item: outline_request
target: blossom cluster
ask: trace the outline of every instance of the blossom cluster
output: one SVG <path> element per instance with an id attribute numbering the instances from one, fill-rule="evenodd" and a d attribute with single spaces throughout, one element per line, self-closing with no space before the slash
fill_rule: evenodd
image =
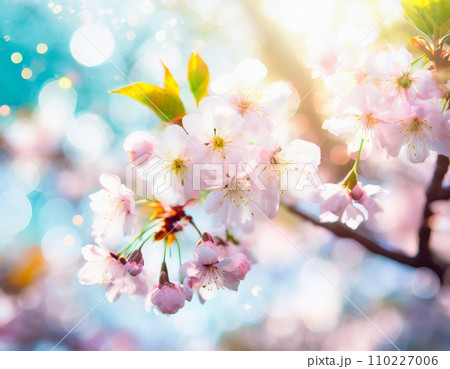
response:
<path id="1" fill-rule="evenodd" d="M 80 271 L 79 278 L 81 284 L 106 284 L 108 300 L 114 301 L 123 294 L 146 296 L 146 307 L 149 311 L 153 305 L 166 314 L 176 313 L 196 293 L 202 303 L 212 298 L 222 289 L 236 290 L 253 264 L 248 250 L 236 239 L 235 234 L 252 231 L 256 212 L 271 219 L 276 214 L 284 191 L 313 184 L 305 174 L 314 173 L 320 162 L 320 150 L 317 145 L 300 139 L 288 140 L 289 132 L 284 121 L 289 115 L 295 92 L 287 82 L 264 83 L 267 70 L 258 59 L 246 59 L 239 63 L 234 73 L 221 76 L 211 83 L 211 95 L 200 99 L 196 112 L 184 115 L 180 121 L 167 125 L 162 132 L 155 133 L 140 131 L 131 133 L 126 139 L 123 146 L 130 163 L 128 167 L 134 178 L 128 189 L 115 175 L 103 174 L 100 178 L 103 189 L 91 195 L 91 207 L 96 216 L 93 226 L 93 235 L 97 244 L 84 246 L 83 255 L 87 262 Z M 147 279 L 144 245 L 148 242 L 163 245 L 164 253 L 159 279 L 149 289 Z M 186 245 L 180 245 L 177 237 L 189 224 L 196 229 L 200 237 L 190 261 L 182 262 L 181 251 L 186 249 Z M 185 212 L 188 207 L 201 205 L 212 220 L 214 230 L 200 231 L 192 217 Z M 170 279 L 165 252 L 175 245 L 178 249 L 180 259 L 179 282 Z M 116 252 L 109 250 L 108 243 L 114 237 L 135 237 L 123 250 Z"/>
<path id="2" fill-rule="evenodd" d="M 321 213 L 320 218 L 321 222 L 333 222 L 339 220 L 354 230 L 365 220 L 373 218 L 375 214 L 382 210 L 380 204 L 372 196 L 384 191 L 378 186 L 370 185 L 362 186 L 358 181 L 356 168 L 360 160 L 365 160 L 375 155 L 381 155 L 387 158 L 402 155 L 411 163 L 422 163 L 430 154 L 430 150 L 449 157 L 450 151 L 450 124 L 447 99 L 442 91 L 449 92 L 448 86 L 438 86 L 435 74 L 430 65 L 423 57 L 413 61 L 412 54 L 404 47 L 397 50 L 391 46 L 389 51 L 383 51 L 377 54 L 367 53 L 354 55 L 326 76 L 325 80 L 331 94 L 333 105 L 333 116 L 323 122 L 323 128 L 346 141 L 348 154 L 356 160 L 353 168 L 340 184 L 325 184 L 325 190 L 316 194 L 314 199 L 320 203 Z"/>
<path id="3" fill-rule="evenodd" d="M 161 117 L 167 117 L 170 123 L 160 132 L 136 131 L 127 136 L 123 146 L 129 161 L 126 187 L 116 175 L 103 174 L 100 178 L 103 189 L 91 195 L 91 207 L 96 216 L 93 226 L 93 236 L 97 245 L 85 245 L 82 253 L 87 262 L 80 271 L 79 278 L 81 284 L 105 284 L 109 301 L 116 301 L 122 294 L 146 296 L 145 305 L 149 312 L 154 305 L 164 314 L 174 314 L 197 294 L 201 303 L 211 299 L 222 289 L 236 290 L 252 266 L 253 259 L 241 239 L 243 234 L 252 232 L 256 213 L 269 219 L 275 216 L 286 191 L 294 195 L 306 186 L 316 187 L 308 199 L 320 205 L 319 221 L 324 222 L 340 222 L 353 229 L 383 209 L 374 195 L 386 191 L 376 185 L 361 185 L 357 171 L 359 162 L 379 153 L 389 156 L 398 156 L 402 149 L 411 163 L 423 162 L 432 150 L 448 156 L 450 151 L 450 123 L 444 95 L 427 63 L 412 62 L 412 55 L 404 48 L 397 51 L 391 48 L 389 52 L 363 56 L 349 68 L 342 67 L 327 81 L 334 103 L 334 116 L 323 123 L 323 128 L 346 140 L 349 155 L 355 159 L 354 165 L 342 181 L 323 185 L 316 171 L 321 159 L 319 146 L 301 139 L 289 139 L 290 133 L 285 121 L 295 109 L 298 96 L 287 82 L 265 83 L 266 69 L 258 59 L 246 59 L 239 63 L 234 73 L 220 76 L 211 83 L 208 92 L 209 74 L 206 65 L 198 56 L 191 56 L 188 75 L 190 86 L 198 106 L 196 112 L 186 113 L 178 93 L 178 86 L 166 66 L 164 89 L 151 85 L 139 83 L 117 91 L 148 105 Z M 150 284 L 148 272 L 144 265 L 146 257 L 144 246 L 148 243 L 163 247 L 163 256 L 158 280 Z M 190 261 L 182 261 L 188 245 L 180 244 L 178 237 L 188 226 L 196 229 L 199 238 Z M 200 230 L 187 209 L 200 206 L 212 221 L 212 229 Z M 176 245 L 180 262 L 176 279 L 170 279 L 166 255 Z M 131 240 L 122 251 L 112 251 L 108 245 L 111 239 Z M 167 109 L 159 110 L 148 97 L 166 98 Z"/>
<path id="4" fill-rule="evenodd" d="M 446 101 L 434 78 L 434 75 L 427 64 L 420 60 L 413 61 L 412 54 L 404 47 L 397 50 L 391 46 L 389 51 L 383 51 L 375 55 L 368 53 L 356 57 L 351 67 L 342 69 L 330 77 L 329 84 L 333 94 L 334 108 L 334 116 L 324 122 L 323 127 L 335 135 L 346 139 L 349 155 L 356 157 L 362 139 L 364 143 L 361 152 L 361 161 L 375 154 L 382 154 L 394 157 L 398 156 L 401 150 L 404 150 L 409 161 L 413 163 L 421 163 L 430 155 L 430 149 L 446 156 L 450 155 L 450 127 L 448 116 L 444 114 Z"/>

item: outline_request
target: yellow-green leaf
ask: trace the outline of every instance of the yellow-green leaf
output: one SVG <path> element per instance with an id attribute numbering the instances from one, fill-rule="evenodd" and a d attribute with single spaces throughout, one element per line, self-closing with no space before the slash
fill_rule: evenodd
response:
<path id="1" fill-rule="evenodd" d="M 191 91 L 196 99 L 197 105 L 201 99 L 207 96 L 207 91 L 210 77 L 208 68 L 205 62 L 201 59 L 199 55 L 195 53 L 191 53 L 188 65 L 188 79 Z"/>
<path id="2" fill-rule="evenodd" d="M 164 68 L 165 72 L 164 83 L 164 90 L 168 91 L 172 93 L 177 96 L 179 96 L 179 87 L 176 81 L 170 71 L 165 65 L 162 61 L 161 63 Z"/>
<path id="3" fill-rule="evenodd" d="M 432 39 L 436 40 L 446 35 L 450 28 L 450 0 L 402 0 L 401 3 L 406 17 L 421 31 Z"/>
<path id="4" fill-rule="evenodd" d="M 138 82 L 133 84 L 111 92 L 127 96 L 151 108 L 157 115 L 162 120 L 171 122 L 180 118 L 185 115 L 185 109 L 181 100 L 179 97 L 171 92 L 154 85 L 142 82 Z"/>

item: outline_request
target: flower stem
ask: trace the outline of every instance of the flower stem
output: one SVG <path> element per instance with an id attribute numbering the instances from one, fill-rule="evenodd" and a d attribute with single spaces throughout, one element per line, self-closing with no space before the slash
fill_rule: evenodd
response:
<path id="1" fill-rule="evenodd" d="M 179 261 L 180 266 L 182 265 L 181 250 L 181 248 L 179 242 L 177 238 L 175 238 L 175 240 L 177 244 L 178 251 Z"/>
<path id="2" fill-rule="evenodd" d="M 149 219 L 142 229 L 141 230 L 141 231 L 133 240 L 130 244 L 130 246 L 134 244 L 137 240 L 141 238 L 146 231 L 152 228 L 153 224 L 151 227 L 147 228 L 152 220 Z"/>
<path id="3" fill-rule="evenodd" d="M 202 233 L 196 225 L 193 220 L 190 220 L 191 225 L 195 228 L 201 238 L 202 234 Z"/>
<path id="4" fill-rule="evenodd" d="M 166 255 L 167 246 L 167 242 L 164 242 L 164 250 L 163 259 L 163 263 L 165 263 Z"/>
<path id="5" fill-rule="evenodd" d="M 363 147 L 364 139 L 361 139 L 361 142 L 357 157 L 353 166 L 346 176 L 343 181 L 344 188 L 346 188 L 349 192 L 353 190 L 353 189 L 356 185 L 358 181 L 358 178 L 357 167 L 359 163 L 361 152 Z"/>
<path id="6" fill-rule="evenodd" d="M 151 234 L 143 241 L 144 242 L 140 245 L 139 250 L 143 249 L 142 248 L 148 240 L 156 234 L 155 232 Z"/>
<path id="7" fill-rule="evenodd" d="M 364 139 L 361 139 L 360 147 L 358 152 L 357 157 L 353 166 L 352 170 L 356 172 L 354 173 L 357 173 L 357 166 L 359 163 L 360 157 L 364 142 Z"/>
<path id="8" fill-rule="evenodd" d="M 155 226 L 157 225 L 155 224 L 149 224 L 151 223 L 151 219 L 149 219 L 142 229 L 140 233 L 136 236 L 126 248 L 119 252 L 119 254 L 123 254 L 127 252 L 144 234 Z M 139 248 L 142 248 L 142 244 L 141 247 Z M 145 240 L 144 244 L 146 242 Z"/>

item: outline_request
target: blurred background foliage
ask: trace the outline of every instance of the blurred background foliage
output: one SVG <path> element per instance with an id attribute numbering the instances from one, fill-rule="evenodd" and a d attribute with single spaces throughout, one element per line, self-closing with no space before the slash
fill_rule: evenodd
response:
<path id="1" fill-rule="evenodd" d="M 332 104 L 321 80 L 312 78 L 312 73 L 338 53 L 374 51 L 405 45 L 418 32 L 402 18 L 400 3 L 393 0 L 244 0 L 119 0 L 79 1 L 0 0 L 0 350 L 49 350 L 71 331 L 57 349 L 80 350 L 248 349 L 253 350 L 394 349 L 384 336 L 281 236 L 261 219 L 254 236 L 249 239 L 257 262 L 237 293 L 225 291 L 202 307 L 196 300 L 173 317 L 145 313 L 142 300 L 132 301 L 124 297 L 115 305 L 102 300 L 104 288 L 77 285 L 77 272 L 82 264 L 80 248 L 91 241 L 90 228 L 92 217 L 87 196 L 98 188 L 98 175 L 104 171 L 124 176 L 126 159 L 121 147 L 124 137 L 136 129 L 157 130 L 164 125 L 150 109 L 122 96 L 107 93 L 137 80 L 162 86 L 164 73 L 160 60 L 167 64 L 180 86 L 180 95 L 188 112 L 196 109 L 185 74 L 191 51 L 197 51 L 208 65 L 212 77 L 231 70 L 244 57 L 259 57 L 269 69 L 269 80 L 289 80 L 304 99 L 289 124 L 294 135 L 321 145 L 323 161 L 320 171 L 323 181 L 338 181 L 351 166 L 344 143 L 331 138 L 321 128 L 322 120 L 330 113 Z M 450 289 L 440 286 L 436 276 L 426 269 L 414 270 L 369 254 L 352 241 L 340 239 L 281 210 L 274 222 L 324 273 L 342 291 L 401 349 L 450 349 Z M 381 184 L 391 192 L 384 200 L 385 211 L 377 227 L 366 226 L 388 244 L 396 245 L 406 253 L 414 253 L 425 185 L 430 177 L 433 158 L 413 167 L 402 159 L 375 158 L 362 165 L 362 174 L 372 183 Z M 450 260 L 448 228 L 437 223 L 431 246 L 444 260 Z M 189 255 L 195 242 L 195 234 L 186 234 L 183 244 Z M 159 257 L 153 254 L 147 262 L 157 274 Z M 77 29 L 92 39 L 103 54 L 96 52 Z M 200 211 L 194 215 L 200 224 L 209 224 L 207 218 Z"/>

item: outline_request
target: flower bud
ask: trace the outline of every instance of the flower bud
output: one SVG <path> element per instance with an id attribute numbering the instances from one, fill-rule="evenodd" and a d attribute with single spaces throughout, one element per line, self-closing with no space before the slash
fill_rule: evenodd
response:
<path id="1" fill-rule="evenodd" d="M 172 282 L 166 282 L 164 285 L 157 283 L 154 285 L 151 294 L 151 301 L 153 305 L 157 306 L 160 311 L 166 314 L 174 314 L 180 309 L 184 306 L 185 300 L 185 296 L 183 288 L 180 284 Z"/>
<path id="2" fill-rule="evenodd" d="M 128 273 L 132 276 L 136 276 L 140 274 L 142 272 L 144 265 L 144 261 L 142 253 L 140 250 L 135 250 L 129 257 L 126 264 L 126 269 Z"/>
<path id="3" fill-rule="evenodd" d="M 209 247 L 213 247 L 214 245 L 214 240 L 212 236 L 208 233 L 207 232 L 203 233 L 200 240 L 198 241 L 197 246 L 201 244 L 203 244 L 203 246 Z"/>
<path id="4" fill-rule="evenodd" d="M 350 193 L 350 196 L 353 200 L 358 201 L 364 196 L 364 191 L 360 185 L 358 184 L 356 184 L 353 188 Z"/>

